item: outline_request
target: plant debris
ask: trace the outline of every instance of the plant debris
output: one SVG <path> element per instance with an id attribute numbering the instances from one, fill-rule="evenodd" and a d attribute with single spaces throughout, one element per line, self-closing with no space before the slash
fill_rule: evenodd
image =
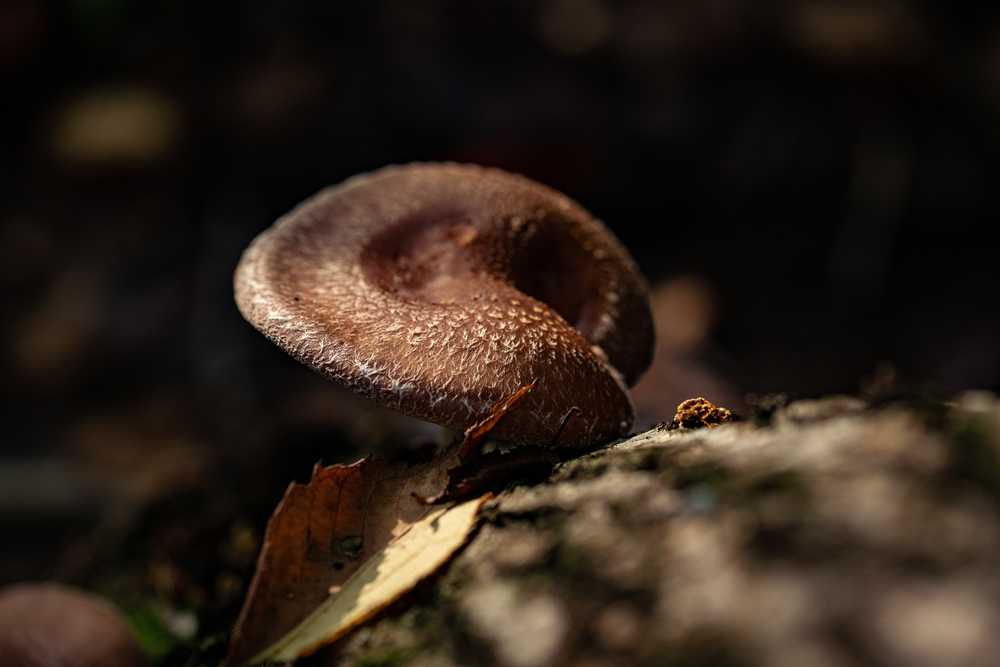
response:
<path id="1" fill-rule="evenodd" d="M 338 639 L 365 622 L 403 595 L 449 560 L 464 543 L 474 527 L 479 510 L 489 495 L 453 507 L 436 509 L 414 524 L 371 558 L 313 613 L 278 642 L 252 659 L 254 663 L 268 661 L 288 662 L 312 653 L 319 648 Z"/>
<path id="2" fill-rule="evenodd" d="M 433 496 L 446 486 L 449 471 L 458 464 L 454 454 L 446 453 L 425 463 L 411 464 L 367 458 L 350 465 L 316 466 L 308 484 L 291 483 L 270 520 L 254 577 L 230 643 L 229 664 L 242 664 L 279 640 L 322 605 L 372 559 L 384 557 L 385 548 L 410 530 L 412 526 L 437 511 L 414 499 L 413 494 Z"/>
<path id="3" fill-rule="evenodd" d="M 677 406 L 676 413 L 667 430 L 686 429 L 711 428 L 733 421 L 732 412 L 727 408 L 716 406 L 702 396 L 685 400 Z"/>
<path id="4" fill-rule="evenodd" d="M 459 457 L 461 461 L 465 462 L 480 454 L 480 446 L 501 419 L 522 399 L 536 387 L 537 379 L 530 383 L 522 386 L 506 398 L 494 405 L 486 417 L 467 428 L 464 433 L 464 438 L 459 451 Z"/>

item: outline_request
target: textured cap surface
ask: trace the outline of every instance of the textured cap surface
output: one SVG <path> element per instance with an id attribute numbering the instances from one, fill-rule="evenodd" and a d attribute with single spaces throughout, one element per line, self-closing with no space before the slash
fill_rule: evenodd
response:
<path id="1" fill-rule="evenodd" d="M 627 433 L 634 415 L 623 382 L 633 383 L 652 359 L 653 333 L 645 284 L 631 258 L 609 231 L 572 200 L 533 181 L 497 170 L 450 164 L 420 164 L 386 168 L 319 192 L 261 234 L 246 251 L 235 274 L 236 303 L 247 320 L 294 357 L 342 385 L 403 413 L 461 430 L 488 414 L 490 407 L 534 380 L 538 385 L 499 424 L 492 435 L 508 442 L 542 444 L 586 445 Z"/>

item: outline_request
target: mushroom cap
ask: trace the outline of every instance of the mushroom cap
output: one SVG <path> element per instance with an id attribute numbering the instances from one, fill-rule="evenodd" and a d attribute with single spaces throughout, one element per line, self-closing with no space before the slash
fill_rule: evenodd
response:
<path id="1" fill-rule="evenodd" d="M 417 164 L 387 168 L 351 179 L 312 196 L 256 238 L 244 254 L 234 277 L 236 301 L 245 318 L 293 357 L 345 387 L 403 413 L 461 431 L 489 414 L 491 407 L 533 381 L 537 385 L 497 425 L 490 435 L 513 444 L 584 446 L 621 436 L 632 426 L 633 410 L 625 385 L 634 383 L 651 361 L 654 339 L 646 285 L 631 257 L 609 230 L 571 199 L 529 179 L 493 169 L 453 164 Z"/>
<path id="2" fill-rule="evenodd" d="M 115 608 L 99 597 L 65 586 L 49 583 L 22 583 L 0 589 L 0 662 L 6 667 L 138 667 L 147 663 L 125 622 Z"/>

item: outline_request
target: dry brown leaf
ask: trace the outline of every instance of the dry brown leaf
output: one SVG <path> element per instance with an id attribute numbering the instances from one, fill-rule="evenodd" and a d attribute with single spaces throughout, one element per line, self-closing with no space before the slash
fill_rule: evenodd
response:
<path id="1" fill-rule="evenodd" d="M 449 470 L 458 464 L 453 452 L 420 464 L 390 463 L 369 457 L 350 465 L 316 466 L 308 484 L 291 483 L 269 523 L 255 574 L 231 640 L 228 664 L 242 664 L 282 638 L 330 597 L 329 591 L 341 587 L 369 560 L 420 520 L 437 511 L 418 502 L 412 495 L 429 496 L 440 492 L 447 484 Z"/>
<path id="2" fill-rule="evenodd" d="M 333 595 L 313 613 L 278 642 L 253 658 L 254 663 L 269 661 L 288 662 L 311 653 L 322 646 L 338 639 L 370 618 L 396 600 L 443 565 L 466 540 L 474 526 L 480 508 L 489 495 L 453 507 L 436 509 L 415 524 L 371 558 Z"/>
<path id="3" fill-rule="evenodd" d="M 390 463 L 369 457 L 350 465 L 316 466 L 309 484 L 292 483 L 269 522 L 254 578 L 233 634 L 227 664 L 236 665 L 258 660 L 293 659 L 337 639 L 388 605 L 442 565 L 465 540 L 484 497 L 453 508 L 431 508 L 429 504 L 467 498 L 519 475 L 550 471 L 557 459 L 551 453 L 531 448 L 514 455 L 481 455 L 477 448 L 495 426 L 535 385 L 533 381 L 497 404 L 484 419 L 467 429 L 461 447 L 420 464 Z"/>

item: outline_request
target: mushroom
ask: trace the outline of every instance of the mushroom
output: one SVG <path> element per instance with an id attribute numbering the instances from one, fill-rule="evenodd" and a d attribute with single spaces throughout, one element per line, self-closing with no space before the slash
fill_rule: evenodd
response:
<path id="1" fill-rule="evenodd" d="M 112 606 L 100 598 L 69 587 L 48 583 L 20 583 L 0 590 L 0 662 L 7 667 L 141 667 L 146 661 L 124 620 Z"/>
<path id="2" fill-rule="evenodd" d="M 513 445 L 590 446 L 626 434 L 632 424 L 634 411 L 626 390 L 651 362 L 654 336 L 645 283 L 630 255 L 606 227 L 568 197 L 532 180 L 494 169 L 454 164 L 414 164 L 386 168 L 353 178 L 312 196 L 257 237 L 244 253 L 234 277 L 236 301 L 244 318 L 293 357 L 343 386 L 402 413 L 462 431 L 489 414 L 492 407 L 530 383 L 535 386 L 496 426 L 490 436 Z"/>

